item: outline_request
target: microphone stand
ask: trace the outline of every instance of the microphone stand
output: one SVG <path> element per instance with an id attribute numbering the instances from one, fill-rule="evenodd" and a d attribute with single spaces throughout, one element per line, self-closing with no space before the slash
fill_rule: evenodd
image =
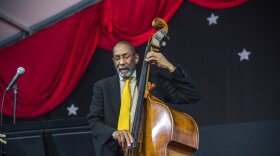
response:
<path id="1" fill-rule="evenodd" d="M 2 110 L 4 102 L 4 97 L 6 92 L 5 91 L 2 99 L 1 112 L 1 116 L 0 131 L 0 156 L 6 156 L 5 149 L 4 150 L 4 145 L 2 145 L 8 143 L 3 139 L 7 136 L 6 135 L 1 133 L 2 123 L 2 114 L 3 114 Z"/>
<path id="2" fill-rule="evenodd" d="M 4 145 L 2 144 L 7 144 L 7 141 L 3 139 L 6 138 L 6 135 L 1 133 L 1 128 L 0 130 L 0 155 L 2 156 L 6 156 L 6 151 L 5 153 Z M 4 107 L 2 107 L 4 103 L 4 98 L 6 91 L 3 96 L 1 108 L 1 121 L 0 125 L 2 128 L 2 112 L 3 114 L 2 109 Z"/>
<path id="3" fill-rule="evenodd" d="M 16 97 L 18 92 L 18 88 L 16 82 L 13 87 L 14 91 L 13 94 L 14 92 L 14 104 L 13 117 L 13 124 L 17 123 L 16 122 L 16 105 L 17 107 L 16 102 L 17 102 L 16 99 L 17 101 Z"/>
<path id="4" fill-rule="evenodd" d="M 16 122 L 16 103 L 17 99 L 16 97 L 18 92 L 18 88 L 16 82 L 13 87 L 14 91 L 13 94 L 14 92 L 14 103 L 13 118 L 13 124 L 17 123 Z M 2 156 L 6 156 L 6 151 L 5 153 L 4 145 L 2 144 L 7 144 L 7 142 L 1 138 L 3 138 L 7 136 L 0 133 L 0 155 Z M 2 122 L 1 125 L 2 127 Z"/>

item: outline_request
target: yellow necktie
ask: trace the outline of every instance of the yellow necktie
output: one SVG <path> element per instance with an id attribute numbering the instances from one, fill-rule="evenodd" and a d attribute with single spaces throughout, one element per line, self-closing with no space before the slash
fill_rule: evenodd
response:
<path id="1" fill-rule="evenodd" d="M 130 114 L 131 100 L 132 102 L 131 97 L 130 86 L 130 82 L 132 78 L 127 78 L 125 84 L 122 94 L 121 101 L 121 105 L 119 117 L 118 124 L 118 130 L 124 130 L 122 129 L 129 130 L 130 128 Z"/>

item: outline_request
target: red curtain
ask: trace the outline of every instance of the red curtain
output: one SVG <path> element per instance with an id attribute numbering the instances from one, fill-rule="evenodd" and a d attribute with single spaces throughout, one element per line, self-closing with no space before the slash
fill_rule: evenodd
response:
<path id="1" fill-rule="evenodd" d="M 224 9 L 233 7 L 241 4 L 245 2 L 247 2 L 247 0 L 188 0 L 188 1 L 198 5 L 206 8 L 217 9 Z"/>
<path id="2" fill-rule="evenodd" d="M 5 89 L 15 73 L 17 68 L 21 66 L 25 68 L 25 72 L 17 83 L 19 90 L 17 105 L 17 117 L 22 118 L 33 118 L 44 114 L 52 110 L 66 99 L 76 86 L 95 52 L 97 46 L 111 51 L 114 44 L 120 40 L 126 40 L 132 42 L 133 45 L 137 46 L 145 42 L 150 37 L 154 30 L 151 27 L 151 21 L 156 17 L 160 17 L 168 21 L 174 14 L 180 6 L 183 0 L 141 0 L 137 1 L 125 0 L 104 0 L 104 1 L 68 18 L 33 35 L 15 44 L 0 50 L 0 92 L 2 96 Z M 207 0 L 190 0 L 191 2 L 205 7 L 214 8 L 227 8 L 241 4 L 241 0 Z M 6 115 L 13 116 L 13 95 L 11 90 L 6 94 L 3 112 Z"/>
<path id="3" fill-rule="evenodd" d="M 105 0 L 104 3 L 104 19 L 102 24 L 104 29 L 103 30 L 103 35 L 101 36 L 101 40 L 99 44 L 100 47 L 109 50 L 111 50 L 115 43 L 116 43 L 120 40 L 125 40 L 130 41 L 133 45 L 137 46 L 143 43 L 148 40 L 151 35 L 154 31 L 151 26 L 151 23 L 154 18 L 157 17 L 163 18 L 165 21 L 169 21 L 169 20 L 174 14 L 180 6 L 183 0 L 140 0 L 136 1 L 126 0 Z"/>
<path id="4" fill-rule="evenodd" d="M 85 70 L 94 53 L 98 43 L 99 42 L 100 30 L 99 24 L 101 20 L 101 16 L 97 16 L 96 12 L 101 12 L 101 8 L 97 5 L 69 18 L 31 36 L 14 45 L 0 51 L 0 79 L 1 96 L 3 93 L 5 88 L 15 73 L 18 67 L 21 66 L 25 68 L 25 73 L 20 78 L 17 84 L 19 89 L 17 105 L 17 117 L 31 118 L 39 116 L 48 112 L 61 103 L 71 92 L 75 87 Z M 12 88 L 5 97 L 5 101 L 3 109 L 5 114 L 11 116 L 13 115 L 13 99 Z"/>

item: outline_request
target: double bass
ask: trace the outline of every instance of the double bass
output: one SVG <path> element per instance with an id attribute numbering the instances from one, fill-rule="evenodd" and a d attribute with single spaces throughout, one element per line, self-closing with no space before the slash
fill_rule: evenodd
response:
<path id="1" fill-rule="evenodd" d="M 198 150 L 199 140 L 198 126 L 195 121 L 190 115 L 174 110 L 170 108 L 162 101 L 156 97 L 152 95 L 149 91 L 149 84 L 148 80 L 150 71 L 150 63 L 143 61 L 142 69 L 138 88 L 139 90 L 139 95 L 137 103 L 135 117 L 131 133 L 134 139 L 134 141 L 130 148 L 124 151 L 126 156 L 173 156 L 192 156 L 195 151 Z M 167 36 L 168 26 L 165 21 L 160 18 L 155 18 L 152 23 L 153 28 L 157 30 L 149 40 L 146 48 L 144 58 L 152 48 L 159 48 L 164 45 L 166 40 L 170 37 Z"/>

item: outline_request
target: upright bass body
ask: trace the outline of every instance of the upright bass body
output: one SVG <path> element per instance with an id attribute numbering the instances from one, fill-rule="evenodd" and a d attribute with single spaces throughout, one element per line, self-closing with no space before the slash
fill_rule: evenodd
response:
<path id="1" fill-rule="evenodd" d="M 170 108 L 163 102 L 154 96 L 150 94 L 148 87 L 148 80 L 150 68 L 150 64 L 144 61 L 142 66 L 142 70 L 140 78 L 139 87 L 139 96 L 136 109 L 135 119 L 131 133 L 133 134 L 134 142 L 131 147 L 125 151 L 125 156 L 192 156 L 194 152 L 198 149 L 198 128 L 196 123 L 193 118 L 186 114 L 181 112 L 176 111 Z M 160 48 L 160 45 L 163 44 L 163 40 L 170 37 L 167 36 L 168 28 L 166 22 L 159 18 L 153 20 L 152 26 L 158 30 L 149 41 L 147 48 L 146 46 L 145 56 L 150 51 L 152 47 Z"/>
<path id="2" fill-rule="evenodd" d="M 193 118 L 188 115 L 184 113 L 179 112 L 170 108 L 160 100 L 148 93 L 145 106 L 144 107 L 144 113 L 145 111 L 143 126 L 143 141 L 141 150 L 140 155 L 149 156 L 192 156 L 194 152 L 198 149 L 198 128 L 196 123 Z"/>

